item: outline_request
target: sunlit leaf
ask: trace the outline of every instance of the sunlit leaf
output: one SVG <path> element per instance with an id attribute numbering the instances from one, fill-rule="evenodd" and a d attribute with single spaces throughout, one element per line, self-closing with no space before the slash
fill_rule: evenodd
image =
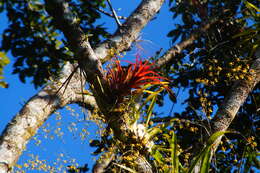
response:
<path id="1" fill-rule="evenodd" d="M 210 166 L 211 152 L 211 148 L 209 147 L 207 147 L 205 151 L 205 153 L 203 157 L 201 166 L 200 171 L 200 173 L 208 173 L 209 171 Z"/>
<path id="2" fill-rule="evenodd" d="M 211 135 L 207 142 L 206 146 L 202 149 L 202 150 L 195 158 L 192 163 L 187 172 L 190 173 L 191 173 L 197 164 L 199 164 L 200 160 L 202 163 L 203 161 L 205 165 L 200 165 L 203 166 L 203 169 L 206 170 L 208 169 L 208 165 L 206 164 L 209 164 L 211 160 L 208 158 L 212 157 L 210 156 L 212 151 L 211 152 L 211 148 L 215 141 L 220 137 L 226 133 L 233 133 L 235 132 L 225 131 L 218 131 Z"/>
<path id="3" fill-rule="evenodd" d="M 173 133 L 170 143 L 171 153 L 171 161 L 172 169 L 172 173 L 178 173 L 179 171 L 179 160 L 177 152 L 178 152 L 177 145 L 177 138 L 175 133 Z"/>
<path id="4" fill-rule="evenodd" d="M 260 12 L 260 9 L 258 8 L 253 4 L 247 1 L 244 1 L 245 5 L 249 8 L 256 10 L 258 12 Z"/>
<path id="5" fill-rule="evenodd" d="M 5 52 L 0 52 L 0 87 L 7 88 L 8 88 L 8 84 L 4 81 L 1 80 L 4 79 L 3 74 L 3 70 L 6 65 L 10 63 L 10 61 L 8 57 L 6 56 Z"/>
<path id="6" fill-rule="evenodd" d="M 150 119 L 151 118 L 153 109 L 156 102 L 156 100 L 157 96 L 155 95 L 152 99 L 152 100 L 147 111 L 147 116 L 146 125 L 148 126 Z"/>

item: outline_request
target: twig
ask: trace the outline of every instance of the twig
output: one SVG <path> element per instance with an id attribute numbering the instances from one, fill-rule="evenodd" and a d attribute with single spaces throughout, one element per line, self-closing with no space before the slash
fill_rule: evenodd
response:
<path id="1" fill-rule="evenodd" d="M 115 19 L 118 26 L 119 26 L 120 28 L 121 24 L 115 11 L 113 8 L 111 3 L 110 0 L 107 0 L 109 6 L 111 11 L 113 14 L 114 19 Z"/>
<path id="2" fill-rule="evenodd" d="M 114 15 L 105 11 L 105 10 L 98 8 L 96 8 L 96 10 L 110 17 L 114 17 Z M 121 16 L 117 16 L 119 20 L 120 19 L 126 20 L 127 18 L 128 17 Z"/>

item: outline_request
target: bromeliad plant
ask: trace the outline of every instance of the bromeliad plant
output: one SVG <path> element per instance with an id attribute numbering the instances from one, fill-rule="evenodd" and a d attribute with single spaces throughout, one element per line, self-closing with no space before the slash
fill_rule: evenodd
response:
<path id="1" fill-rule="evenodd" d="M 164 123 L 164 127 L 156 126 L 148 126 L 158 94 L 165 89 L 172 95 L 172 93 L 168 86 L 168 80 L 164 77 L 163 77 L 152 68 L 154 64 L 151 64 L 147 61 L 143 61 L 137 57 L 135 63 L 130 62 L 128 66 L 123 67 L 118 59 L 115 60 L 113 66 L 108 68 L 107 74 L 104 76 L 110 91 L 110 96 L 115 98 L 117 101 L 108 114 L 107 121 L 114 132 L 115 136 L 119 141 L 115 142 L 119 150 L 117 154 L 119 159 L 119 164 L 116 161 L 112 167 L 120 169 L 124 169 L 131 172 L 135 172 L 138 158 L 142 157 L 141 153 L 148 153 L 146 151 L 150 152 L 150 157 L 161 172 L 171 172 L 175 173 L 182 172 L 193 172 L 195 165 L 201 162 L 202 164 L 200 165 L 202 172 L 208 172 L 211 158 L 212 147 L 217 138 L 227 132 L 216 133 L 211 136 L 206 146 L 194 159 L 189 168 L 183 166 L 179 160 L 179 156 L 181 153 L 177 143 L 177 138 L 174 132 L 167 127 L 171 123 Z M 143 102 L 138 110 L 132 111 L 134 106 L 127 107 L 129 101 L 135 103 L 131 98 L 144 93 L 149 93 L 148 97 Z M 142 107 L 148 103 L 149 101 L 150 103 L 146 112 L 146 122 L 142 124 L 137 124 L 138 117 L 134 120 L 131 119 L 131 114 L 138 112 L 140 114 Z M 164 136 L 166 141 L 169 145 L 167 146 L 156 143 L 155 137 L 159 137 L 161 133 Z M 147 89 L 155 85 L 159 85 L 159 89 L 152 91 Z M 129 157 L 127 153 L 130 153 L 134 151 L 135 152 L 134 156 Z M 121 141 L 127 141 L 127 143 L 121 143 Z"/>
<path id="2" fill-rule="evenodd" d="M 120 167 L 132 167 L 137 171 L 136 167 L 130 164 L 139 165 L 143 165 L 146 163 L 140 163 L 140 161 L 144 153 L 151 152 L 153 145 L 154 145 L 151 132 L 153 133 L 156 130 L 148 131 L 148 125 L 156 99 L 159 93 L 165 89 L 171 93 L 168 84 L 168 80 L 153 69 L 153 64 L 148 61 L 143 61 L 138 56 L 134 62 L 128 62 L 129 66 L 122 66 L 120 60 L 118 59 L 113 60 L 113 62 L 108 68 L 106 73 L 102 79 L 98 79 L 100 85 L 94 85 L 99 88 L 93 88 L 95 93 L 105 96 L 97 98 L 103 99 L 97 101 L 98 106 L 102 113 L 105 121 L 108 125 L 106 129 L 112 129 L 114 135 L 107 137 L 107 142 L 111 137 L 113 142 L 107 148 L 114 146 L 118 149 L 117 154 L 119 158 L 128 157 L 126 153 L 135 151 L 136 157 L 128 162 L 128 158 L 122 159 L 126 161 Z M 140 116 L 143 111 L 142 107 L 149 102 L 151 102 L 146 114 L 146 123 L 140 122 Z M 148 97 L 144 101 L 139 108 L 135 107 L 140 103 L 136 103 L 137 98 L 144 93 L 148 93 Z M 157 85 L 159 89 L 155 89 L 155 91 L 149 91 L 148 88 Z M 100 151 L 104 149 L 103 147 Z"/>
<path id="3" fill-rule="evenodd" d="M 136 108 L 136 98 L 145 93 L 149 93 L 147 89 L 152 86 L 156 85 L 160 86 L 159 92 L 152 94 L 152 90 L 149 94 L 153 97 L 147 97 L 151 100 L 154 106 L 155 99 L 150 99 L 150 98 L 155 97 L 164 89 L 170 91 L 167 80 L 166 78 L 161 76 L 153 67 L 153 64 L 148 61 L 142 61 L 141 58 L 137 57 L 135 62 L 127 62 L 130 64 L 127 66 L 122 66 L 120 61 L 117 57 L 113 62 L 108 68 L 107 72 L 102 80 L 100 80 L 100 88 L 102 88 L 97 91 L 104 95 L 104 97 L 97 97 L 101 99 L 97 101 L 98 105 L 109 127 L 113 129 L 114 135 L 121 140 L 129 140 L 128 136 L 136 137 L 136 130 L 134 125 L 137 121 L 139 119 L 141 110 Z M 151 110 L 147 113 L 151 116 Z M 117 127 L 119 123 L 122 127 Z M 145 101 L 146 103 L 149 101 Z"/>
<path id="4" fill-rule="evenodd" d="M 160 85 L 162 86 L 168 91 L 172 94 L 172 93 L 168 87 L 167 84 L 168 83 L 166 78 L 161 76 L 160 74 L 153 69 L 153 64 L 149 63 L 149 61 L 142 61 L 141 58 L 137 57 L 135 63 L 129 62 L 129 64 L 127 67 L 123 67 L 121 64 L 120 60 L 116 59 L 114 62 L 114 67 L 112 68 L 108 68 L 108 71 L 105 78 L 108 82 L 109 87 L 112 95 L 116 96 L 119 101 L 122 101 L 123 96 L 127 96 L 139 93 L 142 91 L 142 87 L 148 84 L 151 85 Z"/>

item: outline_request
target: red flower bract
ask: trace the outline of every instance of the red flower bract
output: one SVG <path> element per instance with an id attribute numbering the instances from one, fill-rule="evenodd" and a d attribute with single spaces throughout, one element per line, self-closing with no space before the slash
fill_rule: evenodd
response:
<path id="1" fill-rule="evenodd" d="M 122 67 L 119 60 L 115 60 L 115 67 L 113 68 L 109 68 L 106 76 L 106 80 L 108 81 L 110 88 L 113 94 L 117 94 L 118 97 L 123 96 L 130 95 L 133 88 L 134 89 L 140 89 L 142 85 L 151 84 L 161 84 L 162 80 L 167 78 L 165 78 L 161 76 L 160 75 L 152 69 L 152 65 L 151 63 L 150 65 L 148 61 L 142 61 L 141 59 L 137 57 L 135 63 L 131 63 L 126 67 Z"/>

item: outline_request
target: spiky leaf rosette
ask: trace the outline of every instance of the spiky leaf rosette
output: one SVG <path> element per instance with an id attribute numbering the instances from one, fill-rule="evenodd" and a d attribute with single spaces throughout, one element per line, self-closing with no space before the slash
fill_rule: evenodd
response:
<path id="1" fill-rule="evenodd" d="M 125 96 L 127 96 L 137 92 L 132 92 L 139 89 L 143 86 L 147 84 L 156 85 L 157 84 L 164 86 L 166 90 L 170 89 L 165 85 L 163 81 L 168 80 L 164 77 L 160 76 L 161 75 L 152 68 L 153 64 L 149 63 L 149 61 L 142 61 L 141 58 L 137 57 L 135 63 L 129 62 L 128 61 L 129 65 L 125 67 L 122 66 L 120 60 L 116 59 L 114 62 L 114 66 L 113 68 L 109 67 L 106 76 L 106 81 L 107 79 L 112 94 L 118 98 L 122 98 Z"/>

